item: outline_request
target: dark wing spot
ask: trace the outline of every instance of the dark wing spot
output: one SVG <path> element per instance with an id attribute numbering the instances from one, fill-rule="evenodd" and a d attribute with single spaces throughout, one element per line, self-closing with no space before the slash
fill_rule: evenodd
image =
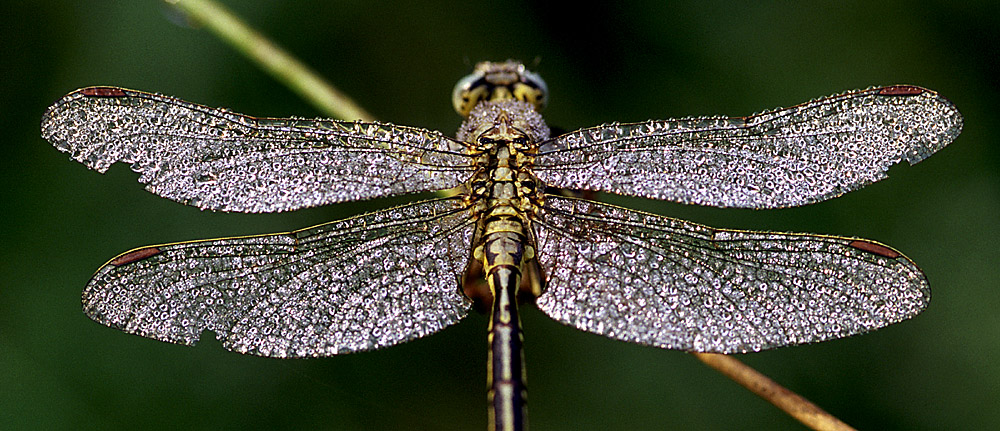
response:
<path id="1" fill-rule="evenodd" d="M 161 253 L 161 250 L 156 247 L 149 247 L 131 251 L 123 254 L 113 259 L 113 260 L 108 263 L 115 266 L 120 266 L 142 260 Z"/>
<path id="2" fill-rule="evenodd" d="M 855 240 L 848 244 L 854 248 L 875 254 L 885 257 L 894 259 L 900 256 L 900 253 L 885 246 L 875 243 L 862 240 Z"/>
<path id="3" fill-rule="evenodd" d="M 897 86 L 892 86 L 881 88 L 878 93 L 880 95 L 894 96 L 911 95 L 917 95 L 926 91 L 928 91 L 920 87 L 907 85 L 895 85 Z"/>

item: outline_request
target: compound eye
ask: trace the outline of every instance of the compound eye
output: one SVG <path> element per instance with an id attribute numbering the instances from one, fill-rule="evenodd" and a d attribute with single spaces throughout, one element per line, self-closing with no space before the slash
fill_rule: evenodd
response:
<path id="1" fill-rule="evenodd" d="M 476 104 L 488 96 L 487 84 L 482 73 L 477 71 L 460 79 L 454 88 L 452 96 L 453 107 L 461 116 L 466 117 Z"/>
<path id="2" fill-rule="evenodd" d="M 542 108 L 547 104 L 548 87 L 544 80 L 536 73 L 524 69 L 521 73 L 523 83 L 535 89 L 536 89 L 536 100 L 528 102 L 534 104 L 538 110 Z"/>

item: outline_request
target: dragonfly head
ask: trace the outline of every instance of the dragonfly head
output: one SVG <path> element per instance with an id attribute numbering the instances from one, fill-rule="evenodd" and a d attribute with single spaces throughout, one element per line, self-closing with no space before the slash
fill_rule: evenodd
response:
<path id="1" fill-rule="evenodd" d="M 538 110 L 545 106 L 547 99 L 547 86 L 540 76 L 527 70 L 522 63 L 512 60 L 508 60 L 504 62 L 481 62 L 477 64 L 473 72 L 460 80 L 456 85 L 453 91 L 453 106 L 460 115 L 467 117 L 476 105 L 483 101 L 518 100 L 528 103 Z"/>

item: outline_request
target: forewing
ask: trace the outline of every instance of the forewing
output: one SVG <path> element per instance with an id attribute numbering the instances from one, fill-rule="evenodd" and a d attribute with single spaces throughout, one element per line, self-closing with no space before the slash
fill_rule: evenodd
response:
<path id="1" fill-rule="evenodd" d="M 458 277 L 468 259 L 473 225 L 466 210 L 457 208 L 453 198 L 420 202 L 289 233 L 189 242 L 142 248 L 121 255 L 99 269 L 83 293 L 84 310 L 93 320 L 128 332 L 159 340 L 192 345 L 206 329 L 215 332 L 227 350 L 273 357 L 313 357 L 375 349 L 414 339 L 440 330 L 464 317 L 472 303 L 459 292 Z"/>
<path id="2" fill-rule="evenodd" d="M 316 119 L 257 118 L 194 104 L 161 95 L 110 87 L 90 87 L 68 94 L 47 110 L 42 120 L 42 136 L 62 151 L 70 153 L 74 159 L 102 173 L 114 162 L 130 163 L 150 191 L 161 196 L 204 209 L 245 212 L 276 212 L 331 203 L 455 187 L 467 176 L 456 173 L 471 169 L 470 164 L 457 142 L 436 132 L 381 123 L 350 122 Z"/>
<path id="3" fill-rule="evenodd" d="M 548 186 L 592 190 L 720 207 L 773 208 L 809 204 L 838 196 L 884 178 L 889 167 L 903 159 L 914 165 L 954 140 L 962 129 L 962 117 L 950 102 L 932 91 L 912 86 L 893 86 L 850 92 L 816 100 L 793 107 L 737 118 L 695 118 L 606 125 L 576 131 L 542 143 L 534 171 Z"/>
<path id="4" fill-rule="evenodd" d="M 874 330 L 909 318 L 923 311 L 931 297 L 926 277 L 908 258 L 885 246 L 867 240 L 815 235 L 714 229 L 688 222 L 583 200 L 548 196 L 537 220 L 538 256 L 548 288 L 537 300 L 538 308 L 558 321 L 583 330 L 626 341 L 678 350 L 723 353 L 749 352 L 784 346 L 829 340 Z"/>

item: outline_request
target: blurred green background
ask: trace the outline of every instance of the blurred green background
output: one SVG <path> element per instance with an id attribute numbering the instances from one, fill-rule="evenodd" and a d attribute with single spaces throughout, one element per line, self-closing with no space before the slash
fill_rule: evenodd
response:
<path id="1" fill-rule="evenodd" d="M 460 122 L 448 101 L 453 84 L 478 60 L 516 58 L 532 63 L 549 84 L 552 100 L 544 114 L 550 123 L 568 130 L 608 122 L 710 114 L 743 115 L 873 84 L 911 83 L 933 88 L 952 100 L 965 115 L 965 130 L 954 144 L 918 165 L 893 167 L 890 179 L 831 201 L 802 208 L 770 211 L 721 210 L 606 196 L 606 200 L 720 227 L 814 232 L 871 238 L 901 249 L 926 271 L 935 294 L 929 310 L 912 320 L 866 336 L 743 356 L 743 360 L 861 429 L 986 429 L 1000 427 L 1000 316 L 998 217 L 1000 210 L 997 70 L 1000 66 L 1000 12 L 994 2 L 841 2 L 794 7 L 788 1 L 738 7 L 726 1 L 648 2 L 580 6 L 446 1 L 378 5 L 367 1 L 229 1 L 229 6 L 385 121 L 453 132 Z M 116 85 L 163 93 L 252 115 L 313 117 L 319 113 L 204 30 L 188 26 L 180 15 L 158 2 L 42 1 L 5 3 L 0 49 L 4 75 L 0 85 L 2 240 L 0 282 L 0 429 L 206 429 L 210 428 L 485 429 L 486 318 L 478 315 L 428 338 L 376 352 L 309 360 L 264 359 L 227 352 L 210 336 L 194 349 L 152 341 L 97 325 L 81 313 L 79 294 L 94 270 L 119 252 L 146 244 L 295 229 L 407 200 L 377 200 L 274 215 L 217 214 L 179 205 L 144 192 L 127 166 L 116 166 L 103 177 L 71 161 L 39 137 L 39 120 L 46 107 L 65 93 L 90 84 Z M 630 345 L 560 326 L 532 308 L 524 311 L 532 428 L 537 429 L 799 429 L 799 424 L 686 354 Z"/>

